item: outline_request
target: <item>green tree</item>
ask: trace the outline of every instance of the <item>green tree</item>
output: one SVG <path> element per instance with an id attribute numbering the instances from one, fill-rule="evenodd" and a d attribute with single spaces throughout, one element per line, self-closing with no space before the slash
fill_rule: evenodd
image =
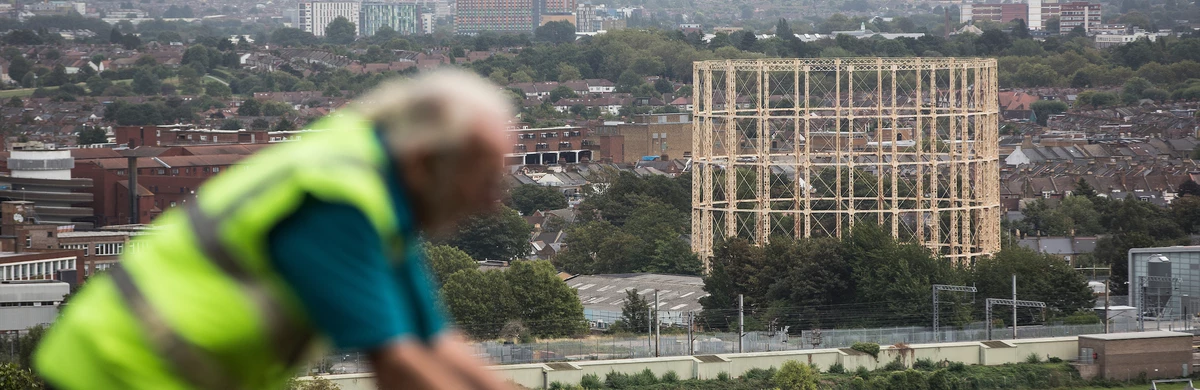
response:
<path id="1" fill-rule="evenodd" d="M 239 130 L 244 129 L 243 124 L 238 120 L 233 118 L 229 118 L 224 121 L 220 127 L 221 130 Z"/>
<path id="2" fill-rule="evenodd" d="M 569 227 L 566 232 L 566 249 L 555 256 L 553 260 L 555 264 L 566 272 L 574 274 L 595 274 L 632 272 L 638 264 L 636 262 L 637 246 L 642 243 L 638 238 L 621 230 L 607 221 L 593 221 Z"/>
<path id="3" fill-rule="evenodd" d="M 291 121 L 286 118 L 282 118 L 274 125 L 273 130 L 278 131 L 288 131 L 295 130 L 295 124 Z"/>
<path id="4" fill-rule="evenodd" d="M 445 283 L 449 276 L 459 271 L 466 270 L 477 269 L 479 266 L 468 254 L 454 247 L 446 245 L 436 245 L 425 243 L 423 247 L 426 259 L 440 286 Z"/>
<path id="5" fill-rule="evenodd" d="M 977 261 L 973 273 L 973 280 L 979 291 L 978 295 L 987 297 L 1010 296 L 1012 292 L 1011 275 L 1017 275 L 1017 293 L 1020 299 L 1046 302 L 1050 316 L 1066 316 L 1074 313 L 1081 309 L 1091 309 L 1095 298 L 1087 284 L 1087 280 L 1061 258 L 1051 255 L 1042 254 L 1020 246 L 1011 246 L 1003 249 L 994 256 Z"/>
<path id="6" fill-rule="evenodd" d="M 504 271 L 483 271 L 474 268 L 459 270 L 448 276 L 441 285 L 441 296 L 449 313 L 459 327 L 468 335 L 476 339 L 489 340 L 498 338 L 504 323 L 515 317 L 516 304 L 513 293 Z"/>
<path id="7" fill-rule="evenodd" d="M 806 363 L 801 363 L 794 360 L 787 360 L 775 374 L 772 380 L 778 389 L 783 390 L 817 390 L 820 375 L 812 366 Z"/>
<path id="8" fill-rule="evenodd" d="M 270 42 L 280 46 L 291 47 L 309 46 L 314 44 L 319 40 L 312 34 L 296 28 L 281 28 L 273 30 L 270 37 Z"/>
<path id="9" fill-rule="evenodd" d="M 530 226 L 514 209 L 503 207 L 496 212 L 470 217 L 460 225 L 456 233 L 443 243 L 459 248 L 476 260 L 492 259 L 497 260 L 505 260 L 522 259 L 528 256 L 530 252 Z"/>
<path id="10" fill-rule="evenodd" d="M 250 128 L 256 130 L 268 130 L 271 126 L 269 121 L 263 118 L 255 118 L 252 122 L 251 120 Z"/>
<path id="11" fill-rule="evenodd" d="M 1038 124 L 1045 126 L 1048 118 L 1052 115 L 1059 114 L 1067 111 L 1068 105 L 1062 101 L 1054 100 L 1040 100 L 1033 103 L 1031 107 L 1036 117 Z"/>
<path id="12" fill-rule="evenodd" d="M 516 261 L 503 273 L 513 296 L 517 317 L 538 337 L 556 337 L 573 336 L 586 332 L 588 326 L 583 313 L 583 306 L 577 295 L 576 291 L 566 284 L 558 275 L 554 267 L 548 261 Z"/>
<path id="13" fill-rule="evenodd" d="M 252 98 L 243 101 L 239 107 L 237 113 L 240 116 L 257 116 L 262 115 L 261 108 L 262 110 L 262 104 L 259 100 Z"/>
<path id="14" fill-rule="evenodd" d="M 104 143 L 108 142 L 106 132 L 98 127 L 93 126 L 84 127 L 79 133 L 78 138 L 78 144 L 91 144 Z"/>
<path id="15" fill-rule="evenodd" d="M 1200 231 L 1200 196 L 1192 195 L 1181 195 L 1170 203 L 1170 214 L 1183 231 L 1188 234 L 1194 234 Z"/>
<path id="16" fill-rule="evenodd" d="M 545 24 L 536 28 L 534 32 L 534 38 L 539 41 L 549 42 L 555 44 L 574 42 L 576 29 L 574 25 L 566 21 L 554 21 Z"/>
<path id="17" fill-rule="evenodd" d="M 573 98 L 577 97 L 576 93 L 570 88 L 565 86 L 560 85 L 552 90 L 549 95 L 547 101 L 552 102 L 557 102 L 562 99 L 567 98 Z M 515 76 L 514 79 L 515 82 Z"/>
<path id="18" fill-rule="evenodd" d="M 557 68 L 558 74 L 557 81 L 562 82 L 580 80 L 582 76 L 578 68 L 569 64 L 565 62 L 560 62 Z"/>
<path id="19" fill-rule="evenodd" d="M 557 189 L 553 187 L 530 184 L 525 184 L 513 188 L 510 193 L 510 206 L 519 212 L 523 215 L 530 215 L 534 212 L 539 210 L 544 211 L 562 209 L 568 206 L 565 196 Z"/>
<path id="20" fill-rule="evenodd" d="M 1100 214 L 1092 200 L 1086 196 L 1074 195 L 1064 199 L 1054 211 L 1060 214 L 1068 220 L 1070 227 L 1067 233 L 1073 236 L 1085 236 L 1098 234 L 1103 232 L 1104 230 L 1100 223 Z"/>
<path id="21" fill-rule="evenodd" d="M 533 82 L 533 78 L 527 73 L 523 71 L 516 71 L 511 74 L 510 79 L 511 83 L 529 83 Z"/>
<path id="22" fill-rule="evenodd" d="M 625 291 L 626 295 L 622 308 L 621 325 L 624 329 L 635 333 L 639 333 L 649 329 L 650 323 L 650 312 L 651 306 L 647 298 L 642 297 L 636 289 L 629 289 Z"/>
<path id="23" fill-rule="evenodd" d="M 66 73 L 66 68 L 60 64 L 59 65 L 55 65 L 51 72 L 41 79 L 39 84 L 42 86 L 60 86 L 70 81 L 70 77 Z"/>
<path id="24" fill-rule="evenodd" d="M 18 56 L 11 59 L 7 72 L 11 79 L 16 80 L 20 80 L 33 69 L 33 64 L 22 56 Z"/>
<path id="25" fill-rule="evenodd" d="M 798 39 L 795 35 L 788 22 L 785 18 L 780 18 L 778 22 L 776 23 L 775 34 L 778 37 L 785 40 L 796 40 Z"/>
<path id="26" fill-rule="evenodd" d="M 24 101 L 20 98 L 16 96 L 13 96 L 5 103 L 5 107 L 19 108 L 24 106 Z"/>
<path id="27" fill-rule="evenodd" d="M 1028 27 L 1024 19 L 1017 18 L 1011 22 L 1012 26 L 1011 35 L 1013 40 L 1017 40 L 1030 39 L 1031 37 Z"/>
<path id="28" fill-rule="evenodd" d="M 92 76 L 86 80 L 86 84 L 89 91 L 93 96 L 99 96 L 103 94 L 107 89 L 114 84 L 109 80 L 98 76 Z"/>
<path id="29" fill-rule="evenodd" d="M 141 69 L 133 76 L 132 85 L 133 92 L 143 95 L 157 95 L 161 92 L 162 82 L 155 74 L 145 69 Z"/>
<path id="30" fill-rule="evenodd" d="M 1072 193 L 1072 196 L 1080 196 L 1085 197 L 1089 199 L 1095 199 L 1098 195 L 1095 189 L 1085 180 L 1081 177 L 1076 183 L 1076 186 Z M 1196 188 L 1200 191 L 1200 185 Z"/>
<path id="31" fill-rule="evenodd" d="M 270 101 L 261 104 L 261 114 L 264 116 L 282 116 L 294 112 L 294 110 L 290 104 L 282 102 Z"/>
<path id="32" fill-rule="evenodd" d="M 346 45 L 354 42 L 357 31 L 356 24 L 343 17 L 339 16 L 329 23 L 325 30 L 326 38 L 330 43 L 341 45 Z"/>
<path id="33" fill-rule="evenodd" d="M 211 81 L 207 81 L 204 85 L 206 95 L 219 98 L 226 98 L 231 96 L 232 92 L 230 88 L 226 85 L 217 81 L 213 80 Z"/>
<path id="34" fill-rule="evenodd" d="M 17 351 L 18 362 L 22 368 L 33 370 L 33 354 L 44 335 L 47 328 L 42 325 L 37 325 L 26 329 L 25 333 L 19 336 Z"/>
<path id="35" fill-rule="evenodd" d="M 674 84 L 664 78 L 660 78 L 655 81 L 654 86 L 655 90 L 661 94 L 665 94 L 674 92 Z"/>
<path id="36" fill-rule="evenodd" d="M 16 364 L 12 363 L 0 363 L 0 390 L 40 390 L 44 388 L 44 384 L 31 369 L 23 368 Z"/>

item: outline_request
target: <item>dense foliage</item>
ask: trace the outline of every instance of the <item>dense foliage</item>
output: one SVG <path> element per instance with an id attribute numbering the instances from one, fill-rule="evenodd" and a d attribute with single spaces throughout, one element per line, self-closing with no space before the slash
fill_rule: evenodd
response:
<path id="1" fill-rule="evenodd" d="M 568 206 L 566 197 L 558 188 L 531 184 L 523 184 L 512 189 L 507 203 L 513 208 L 523 215 L 529 216 L 536 211 L 546 211 L 566 208 Z"/>
<path id="2" fill-rule="evenodd" d="M 587 330 L 587 324 L 583 315 L 583 307 L 575 292 L 559 277 L 553 266 L 544 261 L 517 261 L 504 271 L 481 271 L 477 268 L 460 269 L 449 275 L 441 274 L 437 277 L 444 282 L 440 290 L 447 307 L 459 327 L 470 336 L 479 339 L 506 338 L 524 340 L 530 337 L 560 337 L 578 335 Z"/>
<path id="3" fill-rule="evenodd" d="M 700 271 L 700 263 L 683 237 L 690 232 L 690 174 L 672 178 L 654 175 L 638 176 L 632 173 L 612 171 L 604 178 L 595 178 L 599 185 L 589 185 L 584 190 L 585 199 L 577 208 L 579 215 L 577 223 L 567 228 L 566 243 L 568 248 L 553 259 L 555 265 L 571 274 L 598 274 L 644 272 L 697 275 Z"/>
<path id="4" fill-rule="evenodd" d="M 841 241 L 829 238 L 795 240 L 777 236 L 764 246 L 756 246 L 744 238 L 727 239 L 716 246 L 710 274 L 705 278 L 705 289 L 710 295 L 700 300 L 705 309 L 701 317 L 709 328 L 726 329 L 736 325 L 738 293 L 744 295 L 747 329 L 765 329 L 769 324 L 802 328 L 837 327 L 875 327 L 921 325 L 928 323 L 932 309 L 929 297 L 932 284 L 966 285 L 977 284 L 980 288 L 979 297 L 1010 297 L 1009 276 L 1014 272 L 1019 274 L 1018 291 L 1022 299 L 1047 301 L 1052 316 L 1066 316 L 1091 305 L 1091 295 L 1084 278 L 1060 259 L 1009 246 L 991 259 L 982 259 L 971 269 L 935 256 L 919 244 L 898 242 L 882 229 L 872 224 L 860 223 Z M 962 325 L 982 318 L 982 298 L 968 306 L 971 296 L 947 294 L 941 313 L 944 323 Z M 1021 321 L 1029 321 L 1027 314 Z"/>
<path id="5" fill-rule="evenodd" d="M 1132 248 L 1180 245 L 1189 243 L 1186 236 L 1200 231 L 1200 187 L 1190 180 L 1180 184 L 1180 197 L 1174 200 L 1169 207 L 1163 208 L 1131 196 L 1123 200 L 1116 200 L 1101 196 L 1082 178 L 1071 195 L 1054 204 L 1045 200 L 1039 199 L 1026 205 L 1023 211 L 1024 219 L 1014 223 L 1006 223 L 1010 232 L 1016 236 L 1086 236 L 1099 235 L 1094 252 L 1089 256 L 1083 256 L 1074 263 L 1085 266 L 1111 266 L 1111 292 L 1116 295 L 1127 294 L 1127 251 Z"/>
<path id="6" fill-rule="evenodd" d="M 507 207 L 502 207 L 498 212 L 472 216 L 459 224 L 457 232 L 448 238 L 438 241 L 461 249 L 475 260 L 502 260 L 525 259 L 530 253 L 530 226 L 516 211 Z"/>

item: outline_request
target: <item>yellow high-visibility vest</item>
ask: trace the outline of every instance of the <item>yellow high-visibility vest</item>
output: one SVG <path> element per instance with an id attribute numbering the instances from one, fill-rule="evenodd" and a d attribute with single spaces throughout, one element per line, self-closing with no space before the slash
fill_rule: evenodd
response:
<path id="1" fill-rule="evenodd" d="M 294 374 L 312 344 L 314 332 L 296 295 L 273 269 L 267 239 L 273 227 L 295 212 L 307 195 L 324 202 L 350 205 L 362 211 L 396 256 L 403 246 L 385 174 L 391 161 L 371 122 L 351 113 L 338 114 L 310 126 L 324 131 L 305 134 L 300 141 L 269 147 L 202 185 L 195 199 L 163 214 L 156 222 L 154 234 L 135 239 L 121 258 L 121 265 L 90 281 L 72 301 L 61 319 L 48 331 L 35 357 L 36 370 L 53 384 L 68 389 L 279 389 Z"/>

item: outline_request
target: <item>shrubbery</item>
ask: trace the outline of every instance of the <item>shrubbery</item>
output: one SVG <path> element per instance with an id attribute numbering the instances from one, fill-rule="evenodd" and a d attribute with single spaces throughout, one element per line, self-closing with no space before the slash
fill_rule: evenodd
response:
<path id="1" fill-rule="evenodd" d="M 918 359 L 913 365 L 916 369 L 884 370 L 870 371 L 860 367 L 853 374 L 847 373 L 844 367 L 831 366 L 828 374 L 822 375 L 820 370 L 805 362 L 789 361 L 778 368 L 756 369 L 745 372 L 740 378 L 733 378 L 726 372 L 720 372 L 715 380 L 687 380 L 679 378 L 677 373 L 669 371 L 657 378 L 648 369 L 636 374 L 609 373 L 603 383 L 597 375 L 586 375 L 578 386 L 552 383 L 550 388 L 564 390 L 579 389 L 672 390 L 678 389 L 723 390 L 795 389 L 814 390 L 818 388 L 839 389 L 954 390 L 1007 388 L 1012 389 L 1063 389 L 1089 387 L 1118 387 L 1140 383 L 1137 379 L 1126 383 L 1099 379 L 1085 382 L 1068 363 L 1022 363 L 997 366 L 968 366 L 959 362 L 950 362 L 943 368 L 931 359 Z"/>
<path id="2" fill-rule="evenodd" d="M 880 346 L 875 343 L 871 343 L 855 342 L 851 347 L 851 349 L 861 352 L 866 353 L 878 359 L 878 355 L 880 350 Z"/>
<path id="3" fill-rule="evenodd" d="M 816 390 L 819 378 L 819 372 L 809 365 L 792 360 L 789 360 L 783 364 L 773 377 L 773 381 L 778 388 L 782 390 Z"/>

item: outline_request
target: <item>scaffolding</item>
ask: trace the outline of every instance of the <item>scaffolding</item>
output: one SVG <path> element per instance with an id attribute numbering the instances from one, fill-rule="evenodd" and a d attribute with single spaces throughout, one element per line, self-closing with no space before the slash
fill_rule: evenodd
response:
<path id="1" fill-rule="evenodd" d="M 933 58 L 823 58 L 701 61 L 694 64 L 694 100 L 692 245 L 708 269 L 715 241 L 723 237 L 743 237 L 761 245 L 777 234 L 796 238 L 841 237 L 857 223 L 869 222 L 879 225 L 900 240 L 914 240 L 953 261 L 969 261 L 1000 249 L 1000 213 L 999 201 L 997 67 L 995 59 Z"/>

